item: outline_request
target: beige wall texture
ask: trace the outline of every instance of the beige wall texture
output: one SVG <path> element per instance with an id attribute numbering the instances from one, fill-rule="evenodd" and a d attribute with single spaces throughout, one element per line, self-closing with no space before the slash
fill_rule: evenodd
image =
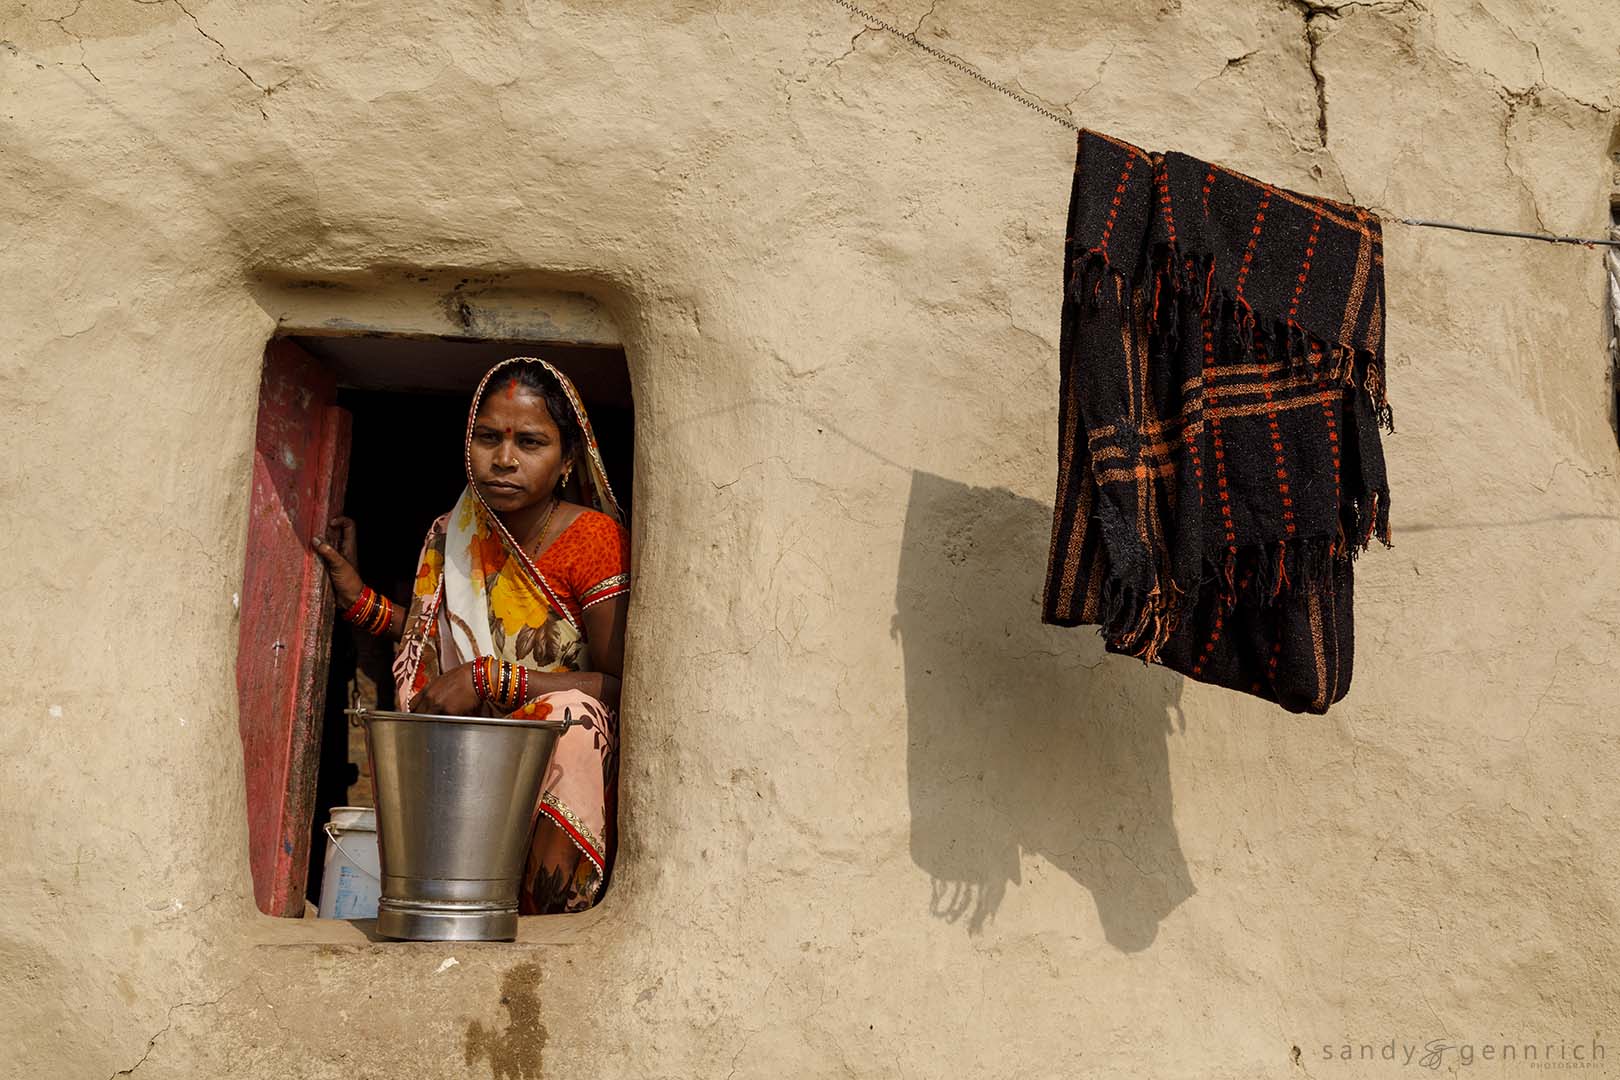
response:
<path id="1" fill-rule="evenodd" d="M 1243 1078 L 1419 1075 L 1407 1048 L 1441 1040 L 1441 1071 L 1523 1077 L 1482 1048 L 1538 1043 L 1620 1072 L 1616 697 L 1620 697 L 1620 498 L 1598 251 L 1388 227 L 1395 547 L 1361 559 L 1355 687 L 1326 719 L 1297 716 L 1104 653 L 1093 632 L 1042 627 L 1037 612 L 1054 482 L 1059 286 L 1073 134 L 825 1 L 573 5 L 545 0 L 4 0 L 0 22 L 1 512 L 7 525 L 0 702 L 0 1075 L 27 1078 L 1044 1077 Z M 637 399 L 635 577 L 627 689 L 622 861 L 610 896 L 588 915 L 527 923 L 517 944 L 373 943 L 353 924 L 262 918 L 251 901 L 233 672 L 258 369 L 276 321 L 265 283 L 340 282 L 361 307 L 417 278 L 532 295 L 537 326 L 556 291 L 592 297 L 623 335 Z M 1606 227 L 1620 92 L 1620 7 L 1611 0 L 1407 0 L 1396 2 L 871 0 L 880 14 L 1089 125 L 1383 211 L 1594 235 Z M 1338 1060 L 1343 1044 L 1375 1046 L 1374 1062 Z"/>

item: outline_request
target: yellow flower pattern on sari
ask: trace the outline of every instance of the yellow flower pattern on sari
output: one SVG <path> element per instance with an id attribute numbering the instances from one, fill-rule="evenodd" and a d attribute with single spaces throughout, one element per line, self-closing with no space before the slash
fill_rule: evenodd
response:
<path id="1" fill-rule="evenodd" d="M 508 637 L 514 636 L 525 627 L 541 627 L 552 618 L 550 607 L 542 596 L 522 578 L 514 560 L 506 562 L 496 573 L 493 586 L 489 591 L 490 613 L 500 620 Z"/>
<path id="2" fill-rule="evenodd" d="M 443 568 L 443 552 L 430 546 L 423 550 L 413 592 L 416 597 L 431 596 L 437 592 Z"/>
<path id="3" fill-rule="evenodd" d="M 508 552 L 502 541 L 489 526 L 487 522 L 481 519 L 477 530 L 469 542 L 472 579 L 475 587 L 482 587 L 490 578 L 508 573 L 510 560 Z"/>

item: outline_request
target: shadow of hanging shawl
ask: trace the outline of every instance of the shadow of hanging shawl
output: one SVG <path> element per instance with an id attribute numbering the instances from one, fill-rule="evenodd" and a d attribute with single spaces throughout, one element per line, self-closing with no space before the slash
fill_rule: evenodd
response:
<path id="1" fill-rule="evenodd" d="M 1293 711 L 1323 713 L 1349 689 L 1353 653 L 1352 560 L 1374 535 L 1389 543 L 1388 490 L 1378 429 L 1391 423 L 1384 391 L 1382 238 L 1377 217 L 1362 208 L 1290 192 L 1182 154 L 1155 154 L 1090 131 L 1081 133 L 1068 222 L 1061 330 L 1059 477 L 1043 604 L 1043 621 L 1064 626 L 1099 624 L 1108 650 L 1164 665 L 1192 678 L 1258 695 Z"/>
<path id="2" fill-rule="evenodd" d="M 1073 649 L 1064 632 L 1028 618 L 1038 590 L 1050 511 L 1043 502 L 918 471 L 912 476 L 897 583 L 894 629 L 902 649 L 907 722 L 906 781 L 910 810 L 910 857 L 930 877 L 929 914 L 975 935 L 983 931 L 1013 888 L 1058 871 L 1089 891 L 1102 937 L 1123 953 L 1149 948 L 1165 918 L 1196 891 L 1175 824 L 1169 741 L 1182 717 L 1179 702 L 1184 680 L 1165 670 L 1110 663 L 1095 642 Z"/>

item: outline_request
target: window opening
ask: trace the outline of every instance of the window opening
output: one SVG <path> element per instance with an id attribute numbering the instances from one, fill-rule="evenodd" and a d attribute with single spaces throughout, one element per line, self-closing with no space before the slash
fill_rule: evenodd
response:
<path id="1" fill-rule="evenodd" d="M 356 523 L 360 576 L 397 603 L 410 598 L 422 541 L 431 522 L 451 508 L 464 487 L 463 436 L 471 394 L 483 372 L 507 356 L 536 355 L 556 365 L 575 383 L 595 429 L 605 466 L 628 523 L 633 501 L 633 413 L 626 362 L 621 348 L 533 342 L 456 341 L 442 338 L 297 336 L 272 342 L 266 358 L 291 347 L 317 368 L 304 377 L 335 386 L 330 407 L 353 434 L 333 487 L 342 499 L 331 502 Z M 393 643 L 355 632 L 327 615 L 324 640 L 311 643 L 325 662 L 324 679 L 305 707 L 317 714 L 298 720 L 296 704 L 283 720 L 291 746 L 290 763 L 280 776 L 255 759 L 244 727 L 251 819 L 278 821 L 282 858 L 254 860 L 255 885 L 262 911 L 285 915 L 313 914 L 320 897 L 327 838 L 325 827 L 333 807 L 375 805 L 363 732 L 344 714 L 347 707 L 394 708 Z M 262 655 L 245 628 L 241 657 Z M 253 578 L 256 550 L 250 536 L 248 579 Z M 253 837 L 257 850 L 265 847 L 265 829 Z"/>

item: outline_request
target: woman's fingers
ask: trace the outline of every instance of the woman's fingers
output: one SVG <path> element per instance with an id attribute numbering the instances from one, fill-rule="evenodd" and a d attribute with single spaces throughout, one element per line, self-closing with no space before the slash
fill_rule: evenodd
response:
<path id="1" fill-rule="evenodd" d="M 352 569 L 352 563 L 344 554 L 327 539 L 316 535 L 312 540 L 312 547 L 332 571 L 336 572 L 347 569 Z"/>
<path id="2" fill-rule="evenodd" d="M 350 607 L 357 601 L 365 586 L 353 564 L 325 538 L 316 535 L 311 541 L 311 547 L 323 563 L 334 591 L 334 597 L 341 610 Z"/>
<path id="3" fill-rule="evenodd" d="M 351 563 L 357 560 L 357 531 L 353 520 L 345 516 L 339 516 L 332 519 L 329 524 L 329 532 L 336 549 Z"/>
<path id="4" fill-rule="evenodd" d="M 336 573 L 350 565 L 340 552 L 325 539 L 319 536 L 312 538 L 312 546 L 317 555 L 323 560 L 329 571 Z"/>

